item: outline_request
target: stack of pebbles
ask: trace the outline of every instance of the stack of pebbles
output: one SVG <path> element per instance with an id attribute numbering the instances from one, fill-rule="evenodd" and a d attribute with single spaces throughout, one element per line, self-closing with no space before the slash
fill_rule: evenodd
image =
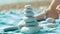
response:
<path id="1" fill-rule="evenodd" d="M 25 19 L 24 17 L 25 25 L 25 26 L 21 28 L 21 32 L 25 33 L 26 34 L 30 34 L 37 33 L 40 29 L 36 20 L 34 17 L 34 13 L 32 12 L 33 10 L 31 6 L 32 5 L 26 5 L 24 11 Z"/>

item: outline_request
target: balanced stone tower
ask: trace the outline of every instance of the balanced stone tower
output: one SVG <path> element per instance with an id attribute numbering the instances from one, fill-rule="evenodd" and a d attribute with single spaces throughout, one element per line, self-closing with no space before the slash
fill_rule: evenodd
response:
<path id="1" fill-rule="evenodd" d="M 33 34 L 34 32 L 34 34 L 38 32 L 40 29 L 38 25 L 37 21 L 34 17 L 33 8 L 32 9 L 31 5 L 26 5 L 24 11 L 25 19 L 24 17 L 25 25 L 25 26 L 21 28 L 21 32 L 25 33 L 26 34 Z"/>

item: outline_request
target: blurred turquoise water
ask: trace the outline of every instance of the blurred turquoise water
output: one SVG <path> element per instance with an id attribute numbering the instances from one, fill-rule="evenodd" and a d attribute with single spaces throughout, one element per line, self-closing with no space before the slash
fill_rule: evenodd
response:
<path id="1" fill-rule="evenodd" d="M 4 32 L 3 29 L 7 27 L 16 26 L 19 22 L 23 20 L 24 16 L 24 13 L 19 11 L 18 13 L 14 11 L 10 11 L 6 12 L 1 12 L 0 15 L 0 33 L 4 33 L 2 34 L 6 33 L 11 34 L 24 34 L 19 31 L 21 30 L 17 30 L 12 32 L 13 31 L 9 32 Z M 55 26 L 56 30 L 50 30 L 52 31 L 48 30 L 46 31 L 47 28 L 46 28 L 43 30 L 42 30 L 36 34 L 59 34 L 60 32 L 60 19 L 57 19 L 56 22 L 57 27 L 56 28 Z M 39 10 L 35 10 L 34 14 L 36 15 L 40 13 L 40 11 Z"/>

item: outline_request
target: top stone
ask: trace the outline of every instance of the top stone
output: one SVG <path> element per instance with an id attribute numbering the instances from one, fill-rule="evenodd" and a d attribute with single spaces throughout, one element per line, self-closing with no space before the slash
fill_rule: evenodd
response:
<path id="1" fill-rule="evenodd" d="M 24 14 L 26 16 L 30 16 L 28 17 L 33 16 L 34 16 L 33 9 L 31 5 L 25 5 Z"/>
<path id="2" fill-rule="evenodd" d="M 32 9 L 32 6 L 30 5 L 25 5 L 24 7 L 27 9 Z"/>

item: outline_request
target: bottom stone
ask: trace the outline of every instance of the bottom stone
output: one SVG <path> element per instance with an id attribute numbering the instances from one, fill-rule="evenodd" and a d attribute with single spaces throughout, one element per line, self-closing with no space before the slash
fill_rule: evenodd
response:
<path id="1" fill-rule="evenodd" d="M 40 28 L 38 27 L 22 27 L 21 32 L 25 33 L 26 34 L 31 34 L 36 33 L 40 31 Z"/>

